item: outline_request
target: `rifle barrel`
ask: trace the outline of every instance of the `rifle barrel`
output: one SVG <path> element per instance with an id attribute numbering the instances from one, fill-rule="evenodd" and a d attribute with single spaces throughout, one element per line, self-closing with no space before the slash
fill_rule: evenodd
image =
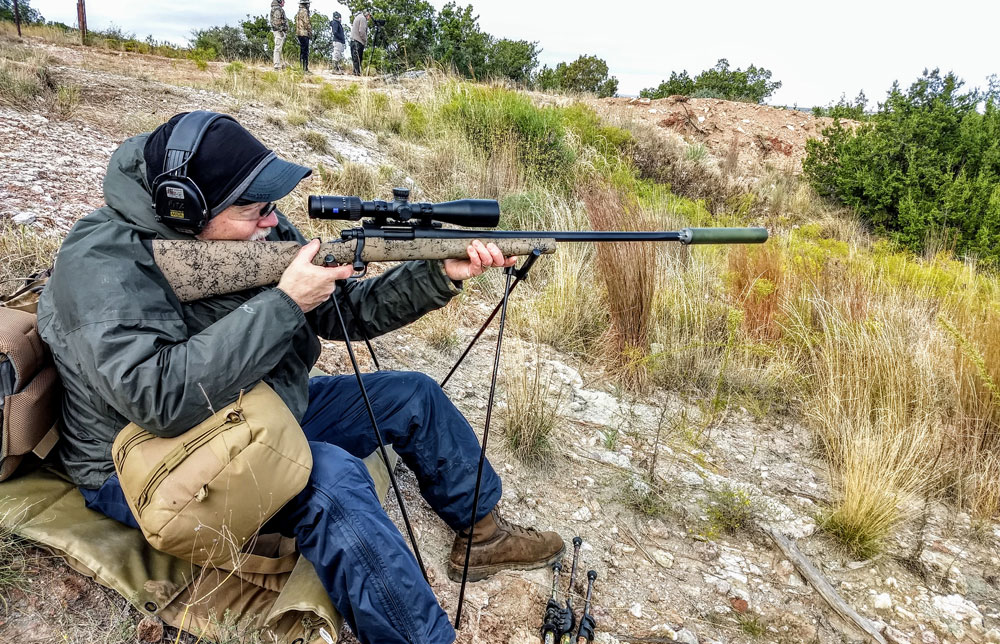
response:
<path id="1" fill-rule="evenodd" d="M 686 228 L 679 231 L 521 231 L 456 229 L 450 228 L 420 229 L 407 229 L 388 226 L 383 228 L 364 228 L 365 237 L 451 239 L 492 239 L 515 238 L 532 239 L 536 238 L 553 239 L 557 242 L 632 242 L 671 241 L 692 244 L 764 243 L 769 235 L 765 228 Z"/>

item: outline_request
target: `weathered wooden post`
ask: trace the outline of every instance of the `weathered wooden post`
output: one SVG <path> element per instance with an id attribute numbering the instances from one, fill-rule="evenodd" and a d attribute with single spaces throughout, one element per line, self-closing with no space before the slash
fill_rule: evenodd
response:
<path id="1" fill-rule="evenodd" d="M 21 30 L 20 14 L 18 0 L 13 0 L 13 9 L 16 26 L 19 39 L 22 35 Z"/>
<path id="2" fill-rule="evenodd" d="M 78 0 L 77 4 L 78 16 L 78 21 L 81 38 L 81 44 L 86 46 L 87 32 L 87 26 L 86 13 L 85 0 Z"/>

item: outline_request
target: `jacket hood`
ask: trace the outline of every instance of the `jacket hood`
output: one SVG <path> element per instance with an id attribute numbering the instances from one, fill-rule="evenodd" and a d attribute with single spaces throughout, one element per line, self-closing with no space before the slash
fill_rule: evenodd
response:
<path id="1" fill-rule="evenodd" d="M 152 205 L 151 191 L 146 179 L 146 164 L 143 152 L 149 133 L 126 139 L 112 155 L 103 184 L 105 202 L 110 208 L 97 211 L 118 219 L 162 239 L 192 239 L 191 235 L 184 234 L 156 221 L 155 212 Z"/>

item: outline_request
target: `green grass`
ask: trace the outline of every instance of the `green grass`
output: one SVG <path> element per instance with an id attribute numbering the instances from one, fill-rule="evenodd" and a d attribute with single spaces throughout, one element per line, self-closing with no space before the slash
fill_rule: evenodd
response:
<path id="1" fill-rule="evenodd" d="M 455 88 L 450 99 L 442 108 L 442 114 L 446 121 L 459 128 L 474 146 L 489 156 L 502 153 L 505 148 L 513 150 L 518 161 L 532 177 L 542 181 L 568 184 L 577 154 L 566 139 L 566 132 L 560 112 L 555 108 L 540 108 L 535 106 L 527 96 L 503 89 L 468 85 L 463 85 Z"/>
<path id="2" fill-rule="evenodd" d="M 326 153 L 329 149 L 329 143 L 327 137 L 323 134 L 317 131 L 310 130 L 302 134 L 300 138 L 313 150 L 320 153 Z"/>
<path id="3" fill-rule="evenodd" d="M 345 108 L 357 100 L 359 91 L 359 86 L 355 83 L 345 88 L 336 88 L 328 84 L 324 84 L 320 89 L 318 95 L 320 105 L 325 109 Z"/>
<path id="4" fill-rule="evenodd" d="M 625 505 L 634 511 L 648 517 L 652 518 L 665 516 L 670 511 L 670 505 L 666 497 L 664 485 L 657 479 L 652 479 L 647 476 L 642 478 L 632 478 L 627 481 L 622 491 L 622 497 Z"/>
<path id="5" fill-rule="evenodd" d="M 709 520 L 709 533 L 714 534 L 721 534 L 734 535 L 754 531 L 757 511 L 753 500 L 749 493 L 742 489 L 733 486 L 727 483 L 708 489 L 708 503 L 704 509 Z"/>
<path id="6" fill-rule="evenodd" d="M 746 613 L 737 613 L 736 618 L 739 630 L 745 635 L 753 639 L 758 639 L 767 634 L 767 628 L 765 624 L 758 615 L 748 612 Z"/>
<path id="7" fill-rule="evenodd" d="M 835 538 L 851 555 L 859 560 L 867 560 L 883 551 L 891 528 L 896 520 L 896 512 L 885 505 L 880 505 L 865 515 L 845 508 L 833 508 L 821 515 L 819 525 L 821 529 Z M 887 513 L 881 510 L 888 510 L 888 518 L 883 518 Z"/>

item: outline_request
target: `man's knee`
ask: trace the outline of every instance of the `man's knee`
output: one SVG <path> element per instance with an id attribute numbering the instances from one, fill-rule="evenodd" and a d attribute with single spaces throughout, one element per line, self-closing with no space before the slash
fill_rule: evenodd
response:
<path id="1" fill-rule="evenodd" d="M 446 397 L 439 384 L 432 378 L 424 373 L 416 372 L 388 372 L 392 389 L 406 395 L 409 401 L 422 405 L 431 405 Z"/>
<path id="2" fill-rule="evenodd" d="M 360 499 L 369 499 L 378 506 L 378 500 L 375 494 L 374 482 L 363 461 L 347 452 L 341 448 L 328 443 L 311 441 L 310 446 L 313 458 L 313 465 L 309 482 L 310 487 L 321 490 L 327 496 L 337 499 L 347 494 Z"/>

